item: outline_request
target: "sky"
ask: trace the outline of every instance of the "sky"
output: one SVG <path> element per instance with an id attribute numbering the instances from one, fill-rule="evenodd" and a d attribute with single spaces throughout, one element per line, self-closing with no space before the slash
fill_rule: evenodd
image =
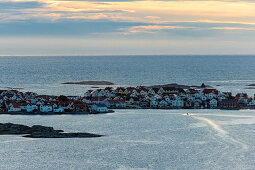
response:
<path id="1" fill-rule="evenodd" d="M 165 0 L 142 0 L 138 1 L 130 0 L 107 0 L 109 1 L 98 0 L 0 0 L 0 55 L 37 55 L 41 56 L 46 55 L 171 55 L 182 54 L 186 55 L 223 54 L 255 54 L 255 0 L 173 0 L 169 1 Z"/>

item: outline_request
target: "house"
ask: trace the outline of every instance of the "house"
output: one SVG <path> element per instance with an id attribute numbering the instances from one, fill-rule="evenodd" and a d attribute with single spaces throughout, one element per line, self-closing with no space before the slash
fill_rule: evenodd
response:
<path id="1" fill-rule="evenodd" d="M 150 107 L 155 108 L 159 107 L 158 106 L 158 101 L 154 100 L 153 99 L 150 103 Z"/>
<path id="2" fill-rule="evenodd" d="M 139 106 L 143 108 L 149 108 L 150 106 L 150 102 L 148 100 L 144 99 L 143 99 L 139 102 Z"/>
<path id="3" fill-rule="evenodd" d="M 37 110 L 37 106 L 36 105 L 28 104 L 27 103 L 26 110 L 28 112 L 32 112 L 36 110 Z"/>
<path id="4" fill-rule="evenodd" d="M 87 112 L 88 110 L 88 104 L 84 103 L 74 103 L 74 110 L 77 112 Z"/>
<path id="5" fill-rule="evenodd" d="M 20 104 L 21 103 L 10 103 L 8 107 L 8 112 L 17 112 L 21 111 Z"/>
<path id="6" fill-rule="evenodd" d="M 61 101 L 60 103 L 59 101 L 59 105 L 58 103 L 59 107 L 61 107 L 65 110 L 66 110 L 70 111 L 74 109 L 73 102 L 71 101 Z"/>
<path id="7" fill-rule="evenodd" d="M 178 98 L 179 99 L 172 100 L 171 106 L 174 107 L 179 108 L 183 108 L 184 106 L 184 101 L 182 99 Z"/>
<path id="8" fill-rule="evenodd" d="M 53 108 L 53 112 L 58 113 L 64 112 L 64 109 L 61 107 L 55 107 L 57 108 Z"/>
<path id="9" fill-rule="evenodd" d="M 167 101 L 163 100 L 162 99 L 159 103 L 159 107 L 162 108 L 166 108 L 168 105 Z"/>
<path id="10" fill-rule="evenodd" d="M 53 106 L 48 104 L 46 105 L 41 105 L 40 107 L 40 111 L 43 112 L 52 112 L 53 110 Z"/>
<path id="11" fill-rule="evenodd" d="M 196 109 L 200 109 L 202 105 L 202 101 L 200 99 L 196 99 L 194 102 L 194 108 Z"/>
<path id="12" fill-rule="evenodd" d="M 107 105 L 101 104 L 95 104 L 91 106 L 91 112 L 96 113 L 104 113 L 109 111 L 107 107 L 105 106 Z"/>
<path id="13" fill-rule="evenodd" d="M 84 97 L 91 97 L 93 92 L 93 90 L 88 90 L 84 95 Z"/>
<path id="14" fill-rule="evenodd" d="M 126 104 L 124 100 L 114 100 L 115 102 L 115 107 L 118 108 L 126 108 Z"/>
<path id="15" fill-rule="evenodd" d="M 220 104 L 220 108 L 225 109 L 236 109 L 240 108 L 238 101 L 239 100 L 233 99 L 224 99 L 218 104 Z"/>
<path id="16" fill-rule="evenodd" d="M 246 104 L 248 103 L 248 98 L 249 100 L 247 93 L 239 93 L 235 96 L 235 100 L 236 99 L 240 102 Z"/>
<path id="17" fill-rule="evenodd" d="M 217 108 L 217 103 L 218 103 L 216 99 L 214 99 L 210 100 L 210 104 L 209 102 L 210 108 Z"/>

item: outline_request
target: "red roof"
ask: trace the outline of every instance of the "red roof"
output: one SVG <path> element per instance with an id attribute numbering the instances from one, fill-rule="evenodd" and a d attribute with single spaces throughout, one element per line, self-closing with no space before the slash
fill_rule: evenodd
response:
<path id="1" fill-rule="evenodd" d="M 218 94 L 218 90 L 214 89 L 204 89 L 203 92 L 205 94 L 210 94 L 211 93 Z"/>
<path id="2" fill-rule="evenodd" d="M 22 104 L 18 103 L 11 103 L 14 109 L 15 108 L 20 108 L 20 105 Z"/>
<path id="3" fill-rule="evenodd" d="M 238 93 L 235 98 L 239 100 L 240 99 L 248 99 L 248 97 L 247 93 Z"/>
<path id="4" fill-rule="evenodd" d="M 75 108 L 79 108 L 77 107 L 81 108 L 88 107 L 88 104 L 84 103 L 75 103 L 74 106 Z"/>

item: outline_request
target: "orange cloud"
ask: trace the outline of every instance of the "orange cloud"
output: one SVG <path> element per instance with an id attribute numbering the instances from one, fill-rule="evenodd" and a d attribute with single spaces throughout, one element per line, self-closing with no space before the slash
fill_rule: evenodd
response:
<path id="1" fill-rule="evenodd" d="M 157 31 L 164 30 L 181 29 L 187 29 L 192 28 L 194 27 L 190 27 L 176 26 L 169 26 L 153 25 L 149 25 L 145 26 L 137 26 L 129 27 L 127 30 L 123 29 L 121 29 L 125 31 L 125 32 L 121 34 L 128 35 L 126 34 L 141 33 L 155 33 Z"/>
<path id="2" fill-rule="evenodd" d="M 155 23 L 180 22 L 194 22 L 217 23 L 235 23 L 255 25 L 255 3 L 250 1 L 222 1 L 218 0 L 204 1 L 199 0 L 189 1 L 154 1 L 150 0 L 138 1 L 122 1 L 102 2 L 90 1 L 46 0 L 37 0 L 37 2 L 41 2 L 45 4 L 44 7 L 37 9 L 27 9 L 23 11 L 23 14 L 29 17 L 28 12 L 32 16 L 36 16 L 36 13 L 40 13 L 40 17 L 60 19 L 64 18 L 75 19 L 90 19 L 94 20 L 103 18 L 115 21 L 136 22 Z M 28 2 L 33 0 L 11 0 L 14 2 Z M 15 18 L 14 16 L 9 18 Z"/>
<path id="3" fill-rule="evenodd" d="M 242 30 L 255 31 L 255 28 L 249 28 L 235 27 L 213 27 L 210 29 L 221 30 Z"/>

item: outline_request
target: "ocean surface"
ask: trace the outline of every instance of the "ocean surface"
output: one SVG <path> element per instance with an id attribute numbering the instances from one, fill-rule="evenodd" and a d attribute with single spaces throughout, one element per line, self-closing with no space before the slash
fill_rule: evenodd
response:
<path id="1" fill-rule="evenodd" d="M 150 85 L 175 83 L 189 85 L 200 85 L 203 83 L 213 86 L 218 89 L 223 90 L 230 91 L 234 93 L 242 92 L 246 92 L 253 96 L 255 89 L 245 89 L 247 84 L 255 83 L 255 56 L 197 56 L 192 56 L 75 56 L 37 57 L 30 56 L 28 57 L 14 56 L 0 57 L 0 90 L 7 87 L 16 88 L 24 88 L 23 91 L 32 91 L 41 94 L 62 95 L 82 95 L 92 86 L 72 85 L 64 85 L 60 83 L 72 81 L 103 80 L 110 81 L 117 84 L 116 86 L 127 86 Z"/>
<path id="2" fill-rule="evenodd" d="M 5 123 L 9 122 L 30 125 L 38 124 L 48 126 L 52 126 L 56 129 L 61 129 L 67 132 L 88 132 L 107 135 L 101 138 L 81 139 L 35 139 L 23 138 L 18 135 L 8 135 L 0 136 L 0 169 L 32 169 L 134 169 L 223 169 L 255 169 L 255 110 L 230 111 L 214 110 L 116 110 L 115 113 L 96 115 L 55 115 L 50 116 L 0 115 L 0 122 Z M 50 57 L 21 57 L 9 56 L 0 58 L 0 89 L 13 88 L 23 88 L 22 91 L 33 91 L 39 94 L 62 95 L 81 95 L 92 86 L 70 85 L 62 85 L 61 83 L 71 81 L 104 80 L 113 82 L 120 86 L 131 86 L 176 83 L 188 85 L 198 85 L 204 83 L 225 91 L 232 91 L 233 93 L 246 92 L 251 95 L 255 94 L 255 89 L 245 89 L 247 84 L 255 83 L 255 56 L 124 56 Z M 192 116 L 185 115 L 188 111 Z"/>
<path id="3" fill-rule="evenodd" d="M 19 123 L 29 125 L 39 124 L 41 125 L 52 126 L 56 129 L 61 129 L 67 132 L 89 132 L 101 134 L 107 136 L 101 138 L 81 139 L 35 139 L 23 138 L 18 135 L 10 135 L 0 136 L 0 169 L 6 169 L 10 170 L 23 169 L 29 170 L 40 169 L 45 170 L 52 169 L 161 169 L 179 169 L 183 170 L 214 169 L 255 169 L 255 112 L 251 110 L 241 111 L 201 110 L 116 110 L 115 113 L 96 115 L 60 115 L 48 116 L 0 115 L 1 122 L 6 122 Z M 191 117 L 184 114 L 188 112 L 191 113 Z"/>

